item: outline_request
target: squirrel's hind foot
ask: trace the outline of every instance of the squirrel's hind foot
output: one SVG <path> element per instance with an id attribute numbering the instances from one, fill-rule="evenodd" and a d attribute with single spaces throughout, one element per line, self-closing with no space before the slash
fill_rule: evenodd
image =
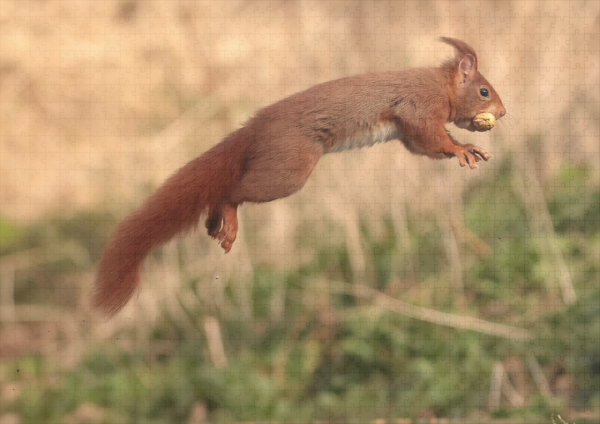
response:
<path id="1" fill-rule="evenodd" d="M 227 204 L 223 204 L 218 206 L 211 208 L 210 212 L 205 224 L 208 235 L 216 239 L 227 254 L 231 249 L 236 238 L 238 229 L 237 210 L 237 205 Z"/>

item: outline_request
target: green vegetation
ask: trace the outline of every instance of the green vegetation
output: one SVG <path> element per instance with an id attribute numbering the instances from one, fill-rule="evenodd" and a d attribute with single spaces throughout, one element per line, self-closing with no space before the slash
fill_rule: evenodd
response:
<path id="1" fill-rule="evenodd" d="M 66 368 L 42 353 L 2 361 L 0 382 L 14 384 L 20 395 L 0 405 L 0 413 L 18 412 L 24 423 L 58 423 L 81 414 L 82 404 L 97 412 L 97 422 L 131 422 L 144 423 L 185 422 L 196 405 L 214 422 L 271 420 L 295 422 L 332 419 L 353 422 L 383 419 L 443 417 L 467 420 L 489 418 L 529 421 L 575 410 L 598 410 L 600 403 L 600 312 L 599 265 L 600 229 L 598 222 L 600 188 L 592 183 L 589 168 L 563 168 L 552 186 L 548 203 L 558 246 L 567 263 L 579 301 L 567 307 L 561 301 L 560 289 L 549 277 L 556 271 L 533 237 L 526 206 L 511 185 L 515 172 L 508 161 L 491 180 L 479 180 L 466 190 L 464 201 L 465 226 L 482 246 L 489 246 L 489 255 L 467 244 L 459 249 L 464 271 L 463 292 L 448 290 L 447 259 L 441 243 L 442 232 L 437 225 L 421 228 L 418 217 L 408 208 L 409 251 L 400 249 L 392 219 L 387 220 L 383 239 L 373 235 L 368 224 L 361 225 L 361 236 L 369 271 L 360 282 L 353 281 L 351 255 L 346 246 L 319 246 L 313 259 L 285 272 L 265 264 L 255 267 L 251 288 L 250 320 L 241 313 L 228 313 L 202 301 L 203 284 L 197 278 L 188 280 L 188 289 L 197 299 L 181 305 L 182 315 L 168 309 L 151 329 L 124 328 L 117 336 L 102 343 L 90 342 L 81 360 Z M 54 220 L 25 229 L 19 246 L 6 235 L 14 250 L 40 248 L 71 243 L 89 254 L 90 261 L 64 260 L 42 264 L 35 273 L 23 273 L 15 300 L 26 303 L 39 298 L 40 280 L 46 281 L 47 302 L 73 308 L 77 299 L 50 294 L 61 289 L 67 276 L 89 271 L 114 220 L 107 214 L 87 213 L 66 221 Z M 532 339 L 519 340 L 451 327 L 408 317 L 359 294 L 356 283 L 414 305 L 458 315 L 465 315 L 530 330 Z M 502 363 L 509 383 L 525 400 L 519 405 L 502 395 L 497 408 L 487 413 L 493 368 Z M 217 318 L 227 363 L 216 367 L 202 316 Z M 549 398 L 540 387 L 528 362 L 535 358 L 553 394 Z M 241 311 L 239 288 L 232 280 L 223 293 Z M 411 275 L 397 262 L 409 258 L 416 264 Z M 15 232 L 8 222 L 2 234 Z M 160 263 L 165 253 L 158 252 L 153 259 Z M 414 276 L 399 279 L 397 273 Z"/>

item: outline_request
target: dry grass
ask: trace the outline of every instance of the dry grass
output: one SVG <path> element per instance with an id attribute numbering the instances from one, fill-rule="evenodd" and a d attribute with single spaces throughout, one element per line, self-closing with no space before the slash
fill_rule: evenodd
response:
<path id="1" fill-rule="evenodd" d="M 560 415 L 557 415 L 557 417 L 560 423 L 563 424 L 568 424 L 568 423 L 564 421 Z M 556 422 L 554 418 L 555 418 L 553 414 L 552 419 L 552 423 L 555 424 L 556 424 Z"/>
<path id="2" fill-rule="evenodd" d="M 392 216 L 399 234 L 406 225 L 402 210 L 407 204 L 423 216 L 422 227 L 439 225 L 446 233 L 448 256 L 457 255 L 451 220 L 462 221 L 462 193 L 467 182 L 496 171 L 502 157 L 510 154 L 526 176 L 535 176 L 544 193 L 552 190 L 545 183 L 565 161 L 598 163 L 599 76 L 599 11 L 597 1 L 409 1 L 405 2 L 339 1 L 178 1 L 166 0 L 44 1 L 2 0 L 0 6 L 0 202 L 2 215 L 22 221 L 104 205 L 122 217 L 177 168 L 207 149 L 259 109 L 285 96 L 327 80 L 365 72 L 436 65 L 452 52 L 434 39 L 442 35 L 459 37 L 472 44 L 479 53 L 481 70 L 500 92 L 509 113 L 490 135 L 454 131 L 461 141 L 478 143 L 498 158 L 473 172 L 459 168 L 456 161 L 437 162 L 409 155 L 398 143 L 323 158 L 303 191 L 290 198 L 260 206 L 244 205 L 241 236 L 234 251 L 225 258 L 215 245 L 208 249 L 190 239 L 172 249 L 174 259 L 179 248 L 199 259 L 179 270 L 216 281 L 206 298 L 218 305 L 223 288 L 213 276 L 249 275 L 256 260 L 287 268 L 310 256 L 311 247 L 290 242 L 307 223 L 332 244 L 347 242 L 356 276 L 369 271 L 358 237 L 358 217 L 364 215 L 374 234 L 384 235 L 381 217 Z M 176 284 L 171 267 L 162 278 L 151 263 L 152 277 L 163 284 Z M 449 270 L 460 283 L 461 268 Z M 544 144 L 527 141 L 539 135 Z"/>
<path id="3" fill-rule="evenodd" d="M 157 184 L 187 160 L 207 149 L 259 108 L 316 83 L 356 73 L 436 64 L 450 53 L 447 47 L 433 40 L 440 35 L 458 36 L 473 44 L 480 55 L 482 69 L 502 94 L 512 118 L 503 120 L 492 136 L 459 134 L 461 139 L 475 139 L 499 157 L 505 152 L 527 156 L 529 166 L 551 174 L 563 161 L 598 158 L 597 134 L 584 130 L 598 115 L 598 8 L 595 2 L 576 1 L 562 2 L 509 1 L 465 2 L 459 7 L 451 2 L 292 2 L 112 0 L 102 1 L 38 1 L 3 0 L 0 9 L 3 35 L 0 39 L 0 149 L 2 214 L 25 221 L 53 211 L 66 211 L 129 198 L 128 204 L 112 208 L 124 215 L 145 196 L 140 187 Z M 289 206 L 322 190 L 335 191 L 343 204 L 366 205 L 375 218 L 390 204 L 418 198 L 425 209 L 436 209 L 452 199 L 439 199 L 435 188 L 447 183 L 459 193 L 464 182 L 479 175 L 456 168 L 456 163 L 437 163 L 410 156 L 396 143 L 366 151 L 324 158 L 305 193 L 284 202 Z M 167 137 L 160 132 L 188 111 L 193 124 L 187 131 Z M 540 134 L 550 141 L 529 156 L 524 138 Z M 493 161 L 478 172 L 485 173 L 494 167 Z"/>

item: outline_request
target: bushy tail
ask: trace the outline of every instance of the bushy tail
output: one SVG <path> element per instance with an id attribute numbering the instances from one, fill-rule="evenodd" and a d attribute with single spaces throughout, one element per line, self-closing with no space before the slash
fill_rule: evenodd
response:
<path id="1" fill-rule="evenodd" d="M 102 254 L 95 283 L 94 306 L 107 315 L 113 315 L 123 307 L 134 294 L 139 285 L 141 264 L 152 249 L 163 244 L 175 236 L 195 228 L 201 215 L 211 205 L 220 203 L 231 187 L 237 183 L 241 177 L 244 151 L 242 144 L 236 138 L 234 134 L 207 152 L 184 166 L 164 183 L 142 206 L 119 224 L 113 233 Z"/>

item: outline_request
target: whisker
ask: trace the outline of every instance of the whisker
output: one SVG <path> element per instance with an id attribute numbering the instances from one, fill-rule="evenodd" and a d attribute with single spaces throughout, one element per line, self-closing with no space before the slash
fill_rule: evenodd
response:
<path id="1" fill-rule="evenodd" d="M 498 122 L 503 122 L 511 127 L 518 125 L 519 121 L 520 120 L 513 115 L 508 113 L 506 113 L 504 117 Z M 506 118 L 506 121 L 503 121 L 504 118 Z"/>

